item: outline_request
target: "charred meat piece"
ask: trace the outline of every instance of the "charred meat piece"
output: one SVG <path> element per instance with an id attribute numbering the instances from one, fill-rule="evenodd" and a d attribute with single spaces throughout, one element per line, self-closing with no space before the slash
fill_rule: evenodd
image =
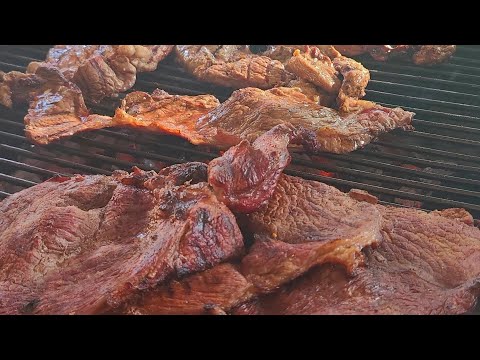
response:
<path id="1" fill-rule="evenodd" d="M 392 51 L 396 48 L 402 51 L 406 51 L 406 46 L 404 45 L 397 46 L 387 45 L 334 45 L 335 47 L 341 54 L 349 56 L 355 56 L 364 54 L 369 53 L 375 60 L 380 61 L 386 61 Z"/>
<path id="2" fill-rule="evenodd" d="M 335 45 L 335 48 L 344 55 L 353 56 L 368 53 L 377 61 L 385 61 L 391 58 L 399 57 L 409 59 L 418 65 L 429 65 L 438 64 L 446 61 L 456 52 L 456 45 Z"/>
<path id="3" fill-rule="evenodd" d="M 251 233 L 256 240 L 246 257 L 242 260 L 241 271 L 261 292 L 268 292 L 308 271 L 312 267 L 325 262 L 342 264 L 351 273 L 364 261 L 361 251 L 364 247 L 374 245 L 381 241 L 382 217 L 375 205 L 358 201 L 330 186 L 318 182 L 282 175 L 274 192 L 266 206 L 249 215 L 246 223 Z"/>
<path id="4" fill-rule="evenodd" d="M 246 45 L 176 45 L 176 51 L 177 57 L 183 66 L 198 79 L 220 85 L 236 88 L 242 88 L 251 86 L 266 89 L 279 85 L 283 85 L 293 78 L 285 69 L 282 63 L 265 56 L 253 54 Z"/>
<path id="5" fill-rule="evenodd" d="M 259 136 L 279 124 L 286 124 L 291 125 L 303 133 L 301 141 L 306 150 L 313 153 L 319 152 L 348 153 L 366 145 L 379 135 L 397 128 L 410 129 L 413 113 L 397 108 L 391 109 L 365 101 L 354 102 L 358 109 L 345 115 L 334 110 L 317 104 L 309 100 L 305 95 L 294 89 L 286 88 L 275 88 L 266 91 L 254 88 L 246 88 L 235 91 L 229 99 L 197 121 L 196 127 L 199 133 L 205 137 L 202 143 L 220 147 L 226 147 L 220 140 L 227 135 L 231 138 L 246 139 L 252 142 Z"/>
<path id="6" fill-rule="evenodd" d="M 267 204 L 243 220 L 249 231 L 256 239 L 247 256 L 243 258 L 240 265 L 220 265 L 209 271 L 193 275 L 186 279 L 163 287 L 157 292 L 148 290 L 127 309 L 127 313 L 148 313 L 152 314 L 175 313 L 207 313 L 208 306 L 214 306 L 225 312 L 233 307 L 258 295 L 268 293 L 300 276 L 316 265 L 324 263 L 340 263 L 351 272 L 364 260 L 361 251 L 364 247 L 374 245 L 381 240 L 382 215 L 373 204 L 357 201 L 333 187 L 320 183 L 282 175 L 272 197 Z"/>
<path id="7" fill-rule="evenodd" d="M 332 57 L 327 56 L 328 52 L 317 47 L 304 46 L 305 51 L 303 52 L 297 49 L 293 52 L 293 56 L 287 61 L 286 66 L 287 69 L 297 75 L 299 79 L 305 80 L 322 90 L 337 97 L 337 104 L 339 109 L 343 112 L 355 111 L 348 106 L 351 102 L 359 99 L 365 96 L 365 89 L 370 79 L 370 73 L 363 65 L 352 59 L 342 56 L 336 54 Z M 308 94 L 308 92 L 303 93 Z"/>
<path id="8" fill-rule="evenodd" d="M 418 65 L 428 65 L 441 63 L 447 61 L 455 53 L 456 49 L 456 45 L 422 45 L 415 51 L 412 57 L 414 63 Z"/>
<path id="9" fill-rule="evenodd" d="M 237 212 L 249 213 L 256 210 L 268 200 L 272 195 L 283 170 L 289 163 L 291 158 L 287 148 L 290 142 L 295 135 L 293 129 L 284 125 L 278 125 L 259 137 L 251 145 L 246 139 L 224 153 L 222 157 L 212 160 L 209 165 L 208 178 L 218 198 L 222 201 L 231 209 Z"/>
<path id="10" fill-rule="evenodd" d="M 470 311 L 475 306 L 476 298 L 480 293 L 480 230 L 455 220 L 412 209 L 385 207 L 377 205 L 384 219 L 383 240 L 377 249 L 366 250 L 366 267 L 359 269 L 355 276 L 349 275 L 342 267 L 327 265 L 318 268 L 289 284 L 277 292 L 240 306 L 233 312 L 239 314 L 460 314 Z"/>
<path id="11" fill-rule="evenodd" d="M 15 104 L 20 104 L 27 103 L 38 94 L 41 93 L 52 86 L 49 85 L 47 80 L 40 77 L 34 74 L 25 74 L 21 72 L 15 71 L 7 73 L 0 71 L 0 104 L 10 108 Z M 56 86 L 55 82 L 53 86 Z"/>
<path id="12" fill-rule="evenodd" d="M 30 63 L 26 71 L 33 74 L 38 66 L 47 64 L 57 66 L 68 79 L 72 79 L 77 71 L 77 69 L 96 56 L 101 56 L 108 60 L 118 57 L 125 56 L 134 67 L 139 71 L 152 71 L 156 69 L 158 63 L 166 57 L 173 49 L 173 45 L 77 45 L 58 45 L 50 49 L 45 62 L 34 62 Z"/>
<path id="13" fill-rule="evenodd" d="M 166 168 L 159 173 L 136 170 L 132 173 L 118 172 L 111 176 L 77 176 L 72 178 L 58 177 L 15 194 L 0 202 L 0 313 L 64 314 L 97 313 L 111 310 L 142 290 L 151 288 L 174 276 L 183 276 L 206 269 L 240 254 L 243 248 L 243 240 L 234 216 L 227 207 L 218 200 L 206 182 L 206 164 L 190 163 Z"/>
<path id="14" fill-rule="evenodd" d="M 47 79 L 42 78 L 41 68 L 55 68 L 62 74 L 65 79 L 77 85 L 81 90 L 86 101 L 97 103 L 106 97 L 112 97 L 132 87 L 135 82 L 137 72 L 150 71 L 155 70 L 158 63 L 170 53 L 173 48 L 173 45 L 153 45 L 149 46 L 135 45 L 57 45 L 49 51 L 47 58 L 44 62 L 33 62 L 28 65 L 26 74 L 18 72 L 0 73 L 0 104 L 9 107 L 16 104 L 27 103 L 48 89 L 52 89 Z"/>

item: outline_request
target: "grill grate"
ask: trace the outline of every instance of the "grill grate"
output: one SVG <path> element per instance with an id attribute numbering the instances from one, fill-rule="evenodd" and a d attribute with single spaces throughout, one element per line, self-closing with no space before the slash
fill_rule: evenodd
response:
<path id="1" fill-rule="evenodd" d="M 324 154 L 310 157 L 304 154 L 295 154 L 287 173 L 332 184 L 343 190 L 354 188 L 364 189 L 379 197 L 382 203 L 420 207 L 427 210 L 455 207 L 463 207 L 480 219 L 480 95 L 480 46 L 460 46 L 450 63 L 428 68 L 398 62 L 380 63 L 366 57 L 359 59 L 371 72 L 372 79 L 368 86 L 366 99 L 388 106 L 400 106 L 417 114 L 413 123 L 416 130 L 411 132 L 395 131 L 382 137 L 364 149 L 345 155 Z M 129 169 L 134 165 L 144 169 L 159 169 L 169 164 L 190 161 L 207 161 L 218 154 L 210 149 L 195 147 L 180 139 L 167 136 L 139 133 L 120 129 L 101 130 L 80 135 L 43 147 L 30 144 L 23 134 L 23 119 L 26 109 L 9 110 L 1 108 L 0 113 L 0 198 L 47 179 L 55 174 L 91 173 L 109 174 L 116 169 Z M 152 91 L 157 87 L 171 93 L 192 95 L 211 93 L 223 101 L 229 96 L 232 90 L 196 81 L 175 63 L 171 57 L 158 65 L 156 72 L 140 74 L 133 90 Z M 49 46 L 1 46 L 0 51 L 0 71 L 23 71 L 29 62 L 44 59 Z M 111 115 L 119 99 L 106 101 L 92 110 Z"/>

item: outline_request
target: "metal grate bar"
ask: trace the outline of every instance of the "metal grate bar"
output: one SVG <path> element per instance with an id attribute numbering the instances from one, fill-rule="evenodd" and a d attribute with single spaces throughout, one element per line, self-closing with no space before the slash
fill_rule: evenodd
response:
<path id="1" fill-rule="evenodd" d="M 11 195 L 10 193 L 0 190 L 0 198 L 5 198 Z"/>
<path id="2" fill-rule="evenodd" d="M 393 195 L 403 198 L 442 205 L 460 207 L 480 211 L 480 205 L 472 204 L 430 196 L 418 194 L 392 189 L 387 189 L 379 186 L 355 182 L 353 181 L 312 174 L 289 169 L 284 172 L 291 175 L 335 185 L 345 185 L 352 188 L 356 188 L 376 193 Z"/>
<path id="3" fill-rule="evenodd" d="M 5 144 L 0 144 L 0 149 L 5 149 L 24 156 L 45 161 L 49 163 L 66 167 L 74 169 L 92 174 L 97 174 L 110 175 L 112 172 L 103 169 L 81 164 L 74 162 L 51 156 L 42 155 L 34 152 L 13 146 Z"/>
<path id="4" fill-rule="evenodd" d="M 26 180 L 9 175 L 1 173 L 0 174 L 0 180 L 4 180 L 14 184 L 17 185 L 27 187 L 32 186 L 38 184 L 38 182 L 34 182 L 32 181 Z"/>
<path id="5" fill-rule="evenodd" d="M 51 177 L 57 175 L 61 175 L 66 176 L 66 174 L 56 172 L 41 168 L 31 165 L 5 158 L 0 158 L 0 163 L 6 164 L 15 168 L 37 174 L 49 176 Z"/>

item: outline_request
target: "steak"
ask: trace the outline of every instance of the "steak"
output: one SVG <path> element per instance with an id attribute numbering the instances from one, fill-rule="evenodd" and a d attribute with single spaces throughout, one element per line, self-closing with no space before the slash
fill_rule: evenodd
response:
<path id="1" fill-rule="evenodd" d="M 365 250 L 366 266 L 358 269 L 355 275 L 349 275 L 342 266 L 324 265 L 313 270 L 304 276 L 290 283 L 275 293 L 266 295 L 237 307 L 232 313 L 239 314 L 462 314 L 472 309 L 480 292 L 480 230 L 454 219 L 411 209 L 377 206 L 384 220 L 382 231 L 383 239 L 378 248 Z"/>
<path id="2" fill-rule="evenodd" d="M 429 65 L 438 64 L 446 61 L 456 52 L 456 45 L 335 45 L 336 49 L 345 55 L 352 56 L 368 53 L 377 61 L 385 61 L 392 57 L 399 57 L 409 59 L 418 65 Z"/>
<path id="3" fill-rule="evenodd" d="M 458 208 L 429 213 L 414 209 L 389 207 L 375 204 L 374 197 L 362 192 L 355 191 L 345 194 L 328 185 L 283 175 L 269 203 L 242 221 L 257 240 L 240 263 L 223 264 L 161 287 L 155 291 L 146 291 L 125 309 L 126 313 L 145 314 L 321 314 L 461 314 L 472 310 L 480 293 L 480 229 L 470 225 L 466 212 Z M 363 261 L 352 270 L 344 260 L 349 258 L 349 251 Z M 358 243 L 348 242 L 348 238 L 356 239 Z M 368 238 L 372 240 L 370 244 L 364 241 Z M 360 198 L 367 201 L 358 201 L 353 198 Z"/>
<path id="4" fill-rule="evenodd" d="M 56 69 L 48 68 L 43 68 L 42 72 L 51 72 L 52 78 L 58 76 L 58 82 L 55 86 L 54 90 L 47 90 L 34 98 L 30 105 L 28 112 L 24 119 L 26 137 L 36 144 L 47 144 L 53 141 L 64 137 L 68 137 L 76 133 L 107 127 L 112 125 L 111 117 L 92 114 L 90 115 L 84 101 L 83 96 L 80 90 L 75 84 L 67 82 L 61 82 L 62 75 L 58 73 Z"/>
<path id="5" fill-rule="evenodd" d="M 266 91 L 254 88 L 246 88 L 235 91 L 229 99 L 197 121 L 196 126 L 199 134 L 203 135 L 204 139 L 200 142 L 196 139 L 196 143 L 208 144 L 222 148 L 227 147 L 218 141 L 227 136 L 230 139 L 235 137 L 239 140 L 246 139 L 252 142 L 259 136 L 275 126 L 281 124 L 293 125 L 298 131 L 302 131 L 303 137 L 296 142 L 301 142 L 307 151 L 313 153 L 323 152 L 346 153 L 353 151 L 366 145 L 383 132 L 391 131 L 396 128 L 410 129 L 413 113 L 397 108 L 392 109 L 362 101 L 358 103 L 359 108 L 354 112 L 343 114 L 332 109 L 321 106 L 311 101 L 301 92 L 288 88 L 275 88 Z"/>
<path id="6" fill-rule="evenodd" d="M 137 72 L 152 71 L 156 69 L 158 63 L 170 53 L 173 48 L 173 45 L 151 45 L 147 46 L 137 45 L 57 45 L 49 51 L 47 58 L 44 62 L 33 62 L 28 65 L 26 74 L 15 72 L 5 74 L 0 72 L 0 104 L 10 107 L 15 104 L 32 101 L 35 97 L 52 88 L 47 79 L 43 78 L 41 68 L 53 68 L 58 70 L 66 80 L 75 84 L 80 88 L 85 99 L 90 102 L 97 103 L 106 97 L 116 96 L 120 92 L 124 92 L 134 85 Z"/>
<path id="7" fill-rule="evenodd" d="M 111 119 L 107 117 L 89 114 L 84 101 L 96 103 L 107 97 L 112 97 L 134 86 L 137 71 L 154 71 L 159 61 L 169 54 L 173 47 L 169 45 L 154 45 L 150 46 L 132 45 L 60 45 L 51 49 L 45 62 L 40 63 L 36 62 L 28 64 L 27 75 L 19 72 L 0 73 L 0 104 L 9 107 L 26 102 L 30 107 L 25 120 L 27 137 L 35 143 L 46 144 L 59 138 L 73 135 L 78 132 L 112 126 Z"/>
<path id="8" fill-rule="evenodd" d="M 266 56 L 257 55 L 252 53 L 246 45 L 176 45 L 176 51 L 177 57 L 180 63 L 192 74 L 200 80 L 210 82 L 219 85 L 236 88 L 241 88 L 250 86 L 265 89 L 271 88 L 278 85 L 284 85 L 294 77 L 285 69 L 283 64 Z"/>
<path id="9" fill-rule="evenodd" d="M 0 281 L 0 313 L 75 314 L 115 312 L 123 305 L 170 279 L 183 277 L 237 257 L 243 252 L 243 238 L 234 216 L 223 202 L 226 198 L 233 208 L 243 210 L 246 188 L 228 187 L 220 197 L 223 175 L 229 171 L 242 172 L 236 178 L 251 181 L 249 211 L 256 211 L 273 192 L 281 172 L 288 163 L 289 155 L 286 149 L 291 136 L 291 129 L 280 126 L 259 137 L 253 145 L 243 142 L 219 159 L 215 160 L 209 170 L 204 163 L 190 163 L 166 167 L 158 173 L 141 171 L 137 168 L 130 174 L 119 170 L 111 176 L 93 176 L 57 177 L 11 196 L 0 203 Z M 235 164 L 229 164 L 230 154 L 240 154 L 246 148 L 251 148 L 242 161 L 259 162 L 254 178 Z M 272 163 L 266 167 L 262 155 Z"/>
<path id="10" fill-rule="evenodd" d="M 202 140 L 194 129 L 194 125 L 199 118 L 217 107 L 220 103 L 214 96 L 210 95 L 187 96 L 171 95 L 164 91 L 157 89 L 150 95 L 144 92 L 133 92 L 127 95 L 123 101 L 121 106 L 116 112 L 114 117 L 112 126 L 128 127 L 132 128 L 143 129 L 147 131 L 160 132 L 177 136 L 191 138 L 194 144 Z"/>
<path id="11" fill-rule="evenodd" d="M 198 162 L 164 168 L 159 174 L 137 170 L 132 173 L 116 172 L 111 176 L 76 176 L 72 178 L 58 177 L 10 196 L 0 203 L 0 290 L 0 313 L 67 314 L 96 313 L 110 311 L 140 291 L 151 288 L 175 276 L 179 277 L 203 270 L 239 255 L 243 248 L 243 240 L 234 216 L 226 206 L 219 202 L 206 181 L 207 166 Z"/>
<path id="12" fill-rule="evenodd" d="M 374 245 L 381 241 L 382 217 L 376 206 L 365 202 L 358 201 L 332 187 L 319 182 L 304 180 L 300 178 L 282 175 L 268 204 L 248 216 L 246 223 L 251 235 L 255 238 L 255 242 L 249 252 L 242 260 L 241 271 L 261 292 L 268 292 L 308 271 L 311 267 L 325 262 L 342 264 L 351 274 L 363 261 L 362 248 Z"/>
<path id="13" fill-rule="evenodd" d="M 358 201 L 330 186 L 320 183 L 282 175 L 269 202 L 242 220 L 249 237 L 255 237 L 255 242 L 239 265 L 221 265 L 203 273 L 195 274 L 181 281 L 175 281 L 157 291 L 146 291 L 125 309 L 126 313 L 151 314 L 178 313 L 209 313 L 213 308 L 218 313 L 224 312 L 261 294 L 269 293 L 299 277 L 316 265 L 324 263 L 335 263 L 340 264 L 352 273 L 363 261 L 362 248 L 377 244 L 381 239 L 382 217 L 375 205 Z"/>

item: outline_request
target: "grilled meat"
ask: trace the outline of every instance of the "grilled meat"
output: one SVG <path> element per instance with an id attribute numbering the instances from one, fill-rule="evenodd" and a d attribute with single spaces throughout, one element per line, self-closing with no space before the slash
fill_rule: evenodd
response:
<path id="1" fill-rule="evenodd" d="M 44 62 L 33 62 L 28 65 L 26 74 L 16 72 L 6 73 L 0 73 L 0 104 L 9 107 L 16 104 L 28 103 L 47 90 L 53 90 L 55 86 L 50 83 L 48 78 L 44 78 L 41 68 L 54 68 L 63 75 L 64 79 L 73 83 L 79 87 L 86 101 L 97 103 L 106 97 L 112 97 L 131 88 L 135 82 L 137 72 L 152 71 L 156 69 L 157 64 L 171 52 L 173 45 L 154 45 L 150 46 L 134 45 L 57 45 L 49 51 L 47 58 Z"/>
<path id="2" fill-rule="evenodd" d="M 398 108 L 391 109 L 368 102 L 356 101 L 357 111 L 344 115 L 334 110 L 319 105 L 307 99 L 305 95 L 293 89 L 287 88 L 276 88 L 265 91 L 253 88 L 246 88 L 235 91 L 230 98 L 215 109 L 199 119 L 195 125 L 199 134 L 203 135 L 204 139 L 196 144 L 208 144 L 220 147 L 224 147 L 220 139 L 228 134 L 229 140 L 233 137 L 253 141 L 259 136 L 278 124 L 284 124 L 293 125 L 298 131 L 302 130 L 302 137 L 295 142 L 301 142 L 307 151 L 314 153 L 319 152 L 345 153 L 353 151 L 367 144 L 380 134 L 398 128 L 409 129 L 413 114 Z"/>
<path id="3" fill-rule="evenodd" d="M 202 271 L 239 255 L 243 249 L 243 239 L 233 214 L 217 195 L 222 173 L 219 167 L 229 165 L 220 159 L 208 171 L 204 163 L 190 163 L 166 167 L 158 173 L 141 171 L 137 168 L 130 174 L 119 170 L 111 176 L 92 176 L 58 177 L 15 194 L 0 202 L 0 269 L 0 313 L 66 314 L 111 312 L 143 291 L 152 288 L 173 277 L 182 277 L 194 272 Z M 267 200 L 264 194 L 267 188 L 274 189 L 279 175 L 288 162 L 283 129 L 279 127 L 259 138 L 254 146 L 264 145 L 270 153 L 266 152 L 272 162 L 267 169 L 258 168 L 255 186 L 249 193 L 257 203 L 249 202 L 249 210 L 255 211 Z M 240 204 L 245 195 L 239 192 L 227 197 L 232 204 Z M 281 147 L 285 153 L 277 157 L 271 153 Z M 253 154 L 249 161 L 264 163 Z M 213 189 L 207 182 L 207 176 L 209 181 L 216 181 Z M 280 145 L 267 145 L 281 139 Z M 232 171 L 241 171 L 234 166 Z"/>
<path id="4" fill-rule="evenodd" d="M 160 90 L 155 90 L 152 95 L 142 92 L 131 92 L 122 103 L 122 110 L 119 110 L 114 118 L 94 114 L 90 115 L 83 101 L 81 92 L 76 87 L 61 87 L 54 93 L 47 92 L 37 97 L 25 118 L 27 137 L 34 142 L 40 144 L 47 144 L 62 138 L 71 136 L 80 132 L 114 126 L 139 129 L 145 131 L 162 132 L 174 135 L 191 138 L 193 143 L 197 140 L 195 132 L 190 131 L 189 127 L 201 116 L 206 114 L 209 110 L 214 109 L 219 103 L 217 99 L 211 95 L 191 96 L 174 96 Z M 127 110 L 128 114 L 123 109 Z"/>
<path id="5" fill-rule="evenodd" d="M 360 203 L 348 199 L 349 196 L 329 186 L 301 179 L 284 176 L 268 206 L 257 214 L 249 215 L 250 225 L 254 232 L 266 233 L 275 230 L 276 240 L 270 239 L 268 243 L 257 241 L 239 266 L 234 264 L 223 264 L 205 272 L 195 274 L 160 288 L 158 292 L 146 292 L 140 300 L 128 309 L 127 313 L 160 314 L 200 314 L 219 313 L 248 314 L 459 314 L 472 310 L 480 293 L 480 230 L 465 223 L 454 214 L 465 213 L 455 208 L 436 213 L 364 203 L 363 210 Z M 365 263 L 351 272 L 345 266 L 329 259 L 322 265 L 309 269 L 312 251 L 291 251 L 296 245 L 299 250 L 306 245 L 328 247 L 328 243 L 344 241 L 348 237 L 362 236 L 360 229 L 368 230 L 373 218 L 377 218 L 375 226 L 363 234 L 379 234 L 380 238 L 373 247 L 364 247 L 361 253 Z M 311 187 L 322 190 L 310 198 Z M 267 247 L 278 251 L 259 251 L 258 246 Z M 297 269 L 297 263 L 304 269 L 296 273 L 290 269 Z M 340 246 L 333 256 L 340 254 L 345 249 Z M 282 252 L 275 242 L 290 250 Z M 307 191 L 299 193 L 295 191 L 299 186 Z M 274 285 L 282 283 L 286 282 L 277 290 Z M 285 184 L 292 187 L 285 193 Z M 271 280 L 259 282 L 260 278 Z M 341 206 L 350 203 L 346 209 Z"/>
<path id="6" fill-rule="evenodd" d="M 315 85 L 320 87 L 328 93 L 337 94 L 341 86 L 341 82 L 337 75 L 337 72 L 331 59 L 327 56 L 319 52 L 313 55 L 313 51 L 307 51 L 303 53 L 299 50 L 295 50 L 288 61 L 286 63 L 286 68 L 297 76 L 298 78 L 306 80 Z"/>
<path id="7" fill-rule="evenodd" d="M 47 144 L 57 139 L 70 136 L 83 131 L 98 129 L 111 126 L 111 118 L 107 116 L 95 115 L 90 115 L 83 98 L 81 91 L 77 86 L 70 82 L 59 83 L 53 89 L 49 89 L 35 97 L 31 103 L 27 114 L 24 119 L 26 136 L 32 141 L 39 144 Z M 56 69 L 52 68 L 41 68 L 42 73 L 51 72 L 62 78 L 62 75 L 58 73 Z"/>
<path id="8" fill-rule="evenodd" d="M 480 288 L 480 230 L 456 220 L 412 209 L 378 206 L 384 220 L 383 231 L 383 239 L 378 248 L 366 250 L 366 266 L 359 269 L 354 276 L 348 274 L 342 267 L 327 265 L 318 268 L 289 284 L 277 292 L 239 306 L 233 313 L 240 314 L 460 314 L 471 310 L 475 305 Z"/>
<path id="9" fill-rule="evenodd" d="M 264 89 L 266 89 L 279 85 L 283 85 L 293 78 L 285 69 L 282 63 L 265 56 L 253 54 L 246 45 L 177 45 L 176 50 L 177 57 L 182 65 L 191 73 L 196 77 L 201 80 L 228 87 L 240 88 L 252 86 Z"/>
<path id="10" fill-rule="evenodd" d="M 199 162 L 165 168 L 158 174 L 137 170 L 133 173 L 118 172 L 111 176 L 78 176 L 71 178 L 56 178 L 15 194 L 0 203 L 1 217 L 0 224 L 0 313 L 59 313 L 63 314 L 103 312 L 122 303 L 137 291 L 152 287 L 174 275 L 181 276 L 207 268 L 238 255 L 243 247 L 242 237 L 232 213 L 218 201 L 206 182 L 206 166 Z"/>
<path id="11" fill-rule="evenodd" d="M 441 63 L 446 61 L 453 56 L 456 50 L 456 45 L 424 45 L 419 47 L 417 51 L 415 51 L 412 57 L 413 62 L 418 65 L 429 65 Z"/>
<path id="12" fill-rule="evenodd" d="M 174 96 L 158 89 L 151 95 L 141 92 L 128 94 L 113 118 L 87 114 L 83 102 L 55 95 L 38 98 L 36 107 L 30 110 L 26 120 L 26 134 L 35 143 L 45 144 L 87 130 L 116 126 L 170 134 L 185 138 L 195 145 L 208 145 L 223 149 L 237 144 L 245 139 L 251 142 L 277 125 L 284 124 L 289 127 L 293 127 L 298 134 L 294 141 L 297 145 L 302 144 L 307 151 L 314 153 L 319 152 L 347 153 L 364 146 L 381 133 L 398 128 L 409 129 L 413 114 L 398 108 L 391 109 L 360 100 L 350 103 L 350 113 L 343 114 L 310 101 L 303 93 L 291 88 L 275 88 L 266 91 L 254 88 L 246 88 L 235 91 L 227 101 L 218 106 L 218 102 L 212 95 L 188 96 Z M 67 94 L 73 97 L 81 97 L 80 93 L 68 90 Z"/>
<path id="13" fill-rule="evenodd" d="M 156 89 L 151 95 L 143 92 L 135 92 L 128 94 L 122 102 L 121 106 L 116 112 L 113 122 L 113 126 L 120 126 L 148 130 L 146 131 L 161 132 L 190 139 L 195 144 L 203 140 L 203 138 L 197 134 L 193 126 L 199 118 L 217 107 L 220 103 L 214 96 L 210 95 L 189 96 L 171 95 L 164 91 Z"/>
<path id="14" fill-rule="evenodd" d="M 281 124 L 273 128 L 258 138 L 251 145 L 246 139 L 224 153 L 222 157 L 212 160 L 209 165 L 209 181 L 218 197 L 231 209 L 237 212 L 247 213 L 256 210 L 272 196 L 282 171 L 289 163 L 291 158 L 287 146 L 295 135 L 292 128 Z"/>
<path id="15" fill-rule="evenodd" d="M 336 49 L 345 55 L 352 56 L 368 53 L 377 61 L 385 61 L 393 57 L 399 57 L 409 59 L 418 65 L 429 65 L 438 64 L 446 61 L 453 55 L 456 50 L 456 45 L 335 45 Z"/>
<path id="16" fill-rule="evenodd" d="M 277 45 L 268 47 L 266 51 L 256 54 L 251 52 L 250 48 L 245 45 L 179 45 L 176 49 L 179 60 L 188 71 L 201 80 L 235 88 L 256 87 L 263 89 L 268 89 L 279 86 L 298 87 L 307 97 L 324 105 L 333 105 L 334 103 L 324 95 L 329 94 L 334 97 L 338 97 L 337 103 L 341 108 L 346 96 L 351 96 L 355 99 L 365 96 L 364 90 L 369 80 L 369 72 L 359 63 L 351 59 L 344 58 L 334 65 L 336 58 L 341 56 L 331 45 L 306 46 L 302 45 Z M 342 71 L 338 69 L 346 69 L 345 63 L 348 63 L 348 72 L 356 71 L 357 76 L 345 75 L 346 70 Z M 355 87 L 362 87 L 355 91 L 349 91 Z M 339 77 L 343 76 L 343 84 Z"/>
<path id="17" fill-rule="evenodd" d="M 381 214 L 374 205 L 364 202 L 360 202 L 332 187 L 321 183 L 283 175 L 267 205 L 249 216 L 246 222 L 251 234 L 256 240 L 249 253 L 242 261 L 242 272 L 261 292 L 268 292 L 308 271 L 311 267 L 325 262 L 342 264 L 349 272 L 353 272 L 363 261 L 361 251 L 364 247 L 374 245 L 381 241 L 380 231 L 382 223 Z"/>
<path id="18" fill-rule="evenodd" d="M 128 314 L 225 314 L 225 309 L 230 309 L 250 299 L 255 293 L 254 288 L 237 269 L 235 265 L 225 263 L 200 273 L 188 277 L 182 280 L 175 280 L 154 290 L 142 292 L 138 297 L 125 306 L 120 312 Z"/>

